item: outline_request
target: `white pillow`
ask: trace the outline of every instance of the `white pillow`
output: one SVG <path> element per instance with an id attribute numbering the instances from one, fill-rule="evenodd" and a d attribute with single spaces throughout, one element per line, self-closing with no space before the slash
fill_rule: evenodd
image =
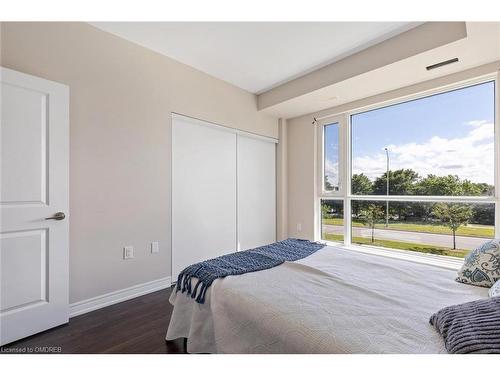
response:
<path id="1" fill-rule="evenodd" d="M 500 279 L 498 280 L 497 280 L 495 284 L 489 289 L 489 296 L 492 297 L 500 297 Z"/>

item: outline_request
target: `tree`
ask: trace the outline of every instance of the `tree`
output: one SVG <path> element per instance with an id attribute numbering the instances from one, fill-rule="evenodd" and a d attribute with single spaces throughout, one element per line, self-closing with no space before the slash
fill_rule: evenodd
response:
<path id="1" fill-rule="evenodd" d="M 352 174 L 351 185 L 352 194 L 357 195 L 367 195 L 372 194 L 373 190 L 373 185 L 371 181 L 367 176 L 363 174 Z M 352 211 L 355 217 L 358 217 L 361 209 L 366 207 L 366 202 L 362 201 L 352 201 Z"/>
<path id="2" fill-rule="evenodd" d="M 466 204 L 442 203 L 438 203 L 434 205 L 432 211 L 433 215 L 452 230 L 453 236 L 453 249 L 456 249 L 456 232 L 459 227 L 468 223 L 473 214 L 472 210 L 470 206 Z"/>
<path id="3" fill-rule="evenodd" d="M 472 223 L 480 224 L 485 225 L 492 225 L 494 222 L 495 212 L 495 208 L 494 204 L 478 204 L 473 206 L 473 216 L 471 220 Z"/>
<path id="4" fill-rule="evenodd" d="M 465 179 L 461 179 L 455 175 L 439 176 L 430 174 L 422 179 L 417 172 L 411 169 L 400 169 L 389 172 L 390 195 L 451 196 L 494 196 L 494 186 L 487 183 L 478 183 Z M 420 202 L 401 202 L 391 202 L 389 209 L 389 217 L 393 219 L 411 221 L 432 221 L 436 217 L 433 213 L 433 204 L 424 204 Z M 352 195 L 387 195 L 387 172 L 372 182 L 366 175 L 362 174 L 352 174 L 351 187 Z M 494 210 L 491 205 L 472 205 L 471 209 L 473 214 L 469 222 L 489 225 L 494 221 Z M 360 213 L 368 207 L 370 202 L 353 199 L 351 203 L 353 218 L 360 219 Z M 325 186 L 331 186 L 327 180 Z"/>
<path id="5" fill-rule="evenodd" d="M 322 217 L 323 219 L 327 219 L 331 217 L 330 212 L 331 208 L 327 205 L 326 204 L 322 204 L 321 207 Z"/>
<path id="6" fill-rule="evenodd" d="M 462 195 L 469 196 L 478 196 L 483 194 L 483 192 L 487 192 L 488 186 L 487 184 L 474 183 L 469 180 L 463 180 L 461 183 L 461 189 Z"/>
<path id="7" fill-rule="evenodd" d="M 458 176 L 449 175 L 447 176 L 438 176 L 430 174 L 415 185 L 415 190 L 418 195 L 437 196 L 458 196 L 463 195 L 463 187 L 461 182 Z"/>
<path id="8" fill-rule="evenodd" d="M 371 229 L 371 242 L 374 243 L 374 233 L 375 225 L 379 222 L 381 218 L 383 218 L 385 213 L 382 207 L 371 203 L 368 207 L 362 210 L 359 217 L 360 217 L 361 221 Z"/>
<path id="9" fill-rule="evenodd" d="M 389 191 L 390 195 L 413 195 L 415 183 L 419 180 L 420 177 L 417 172 L 411 169 L 400 169 L 393 171 L 389 171 Z M 408 215 L 410 206 L 408 203 L 402 202 L 393 202 L 388 213 L 392 216 L 396 215 L 400 220 L 404 217 Z M 387 194 L 387 173 L 384 173 L 383 175 L 375 180 L 373 185 L 374 187 L 375 194 L 382 195 Z"/>
<path id="10" fill-rule="evenodd" d="M 412 195 L 414 184 L 420 179 L 418 173 L 411 169 L 401 169 L 393 171 L 389 171 L 389 195 Z M 376 195 L 387 195 L 387 172 L 381 176 L 376 179 L 373 184 L 373 189 Z"/>
<path id="11" fill-rule="evenodd" d="M 321 204 L 321 208 L 322 216 L 323 219 L 340 218 L 343 218 L 343 202 L 338 200 L 323 200 Z"/>
<path id="12" fill-rule="evenodd" d="M 475 183 L 467 179 L 461 180 L 457 175 L 439 176 L 430 174 L 426 177 L 415 184 L 415 192 L 419 195 L 446 196 L 469 196 L 492 195 L 494 194 L 494 187 L 486 183 Z"/>
<path id="13" fill-rule="evenodd" d="M 480 191 L 480 195 L 491 196 L 493 196 L 495 191 L 495 189 L 493 185 L 490 185 L 486 183 L 473 183 Z"/>
<path id="14" fill-rule="evenodd" d="M 368 195 L 372 193 L 373 191 L 373 185 L 369 178 L 365 175 L 363 173 L 359 174 L 354 174 L 352 175 L 351 186 L 352 194 L 357 195 Z"/>

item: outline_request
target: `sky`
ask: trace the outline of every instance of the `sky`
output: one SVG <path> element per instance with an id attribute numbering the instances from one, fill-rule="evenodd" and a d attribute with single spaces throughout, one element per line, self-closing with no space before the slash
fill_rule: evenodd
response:
<path id="1" fill-rule="evenodd" d="M 386 172 L 386 160 L 385 147 L 389 148 L 390 169 L 410 168 L 416 171 L 423 177 L 432 174 L 442 176 L 452 174 L 472 181 L 494 184 L 494 81 L 482 84 L 353 115 L 351 119 L 352 129 L 352 172 L 365 174 L 372 180 Z M 338 174 L 338 125 L 326 127 L 325 134 L 325 151 L 326 155 L 325 172 L 331 182 L 336 183 Z"/>

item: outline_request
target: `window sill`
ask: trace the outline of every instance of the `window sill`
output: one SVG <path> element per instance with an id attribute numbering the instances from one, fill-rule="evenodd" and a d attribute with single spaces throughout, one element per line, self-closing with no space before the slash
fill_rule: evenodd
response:
<path id="1" fill-rule="evenodd" d="M 329 246 L 333 246 L 362 253 L 387 257 L 391 258 L 400 259 L 423 264 L 431 265 L 454 270 L 459 270 L 463 264 L 463 259 L 447 256 L 432 254 L 419 253 L 406 250 L 392 249 L 388 249 L 380 247 L 366 245 L 362 246 L 353 245 L 347 246 L 343 244 L 329 241 L 320 241 L 325 243 Z"/>

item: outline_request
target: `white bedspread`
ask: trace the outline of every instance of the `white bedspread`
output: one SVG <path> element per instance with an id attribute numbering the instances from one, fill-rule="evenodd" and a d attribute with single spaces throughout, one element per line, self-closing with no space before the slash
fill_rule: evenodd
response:
<path id="1" fill-rule="evenodd" d="M 170 299 L 174 309 L 167 334 L 167 340 L 188 336 L 187 351 L 193 353 L 445 353 L 443 341 L 428 322 L 430 316 L 443 307 L 468 301 L 487 297 L 487 288 L 469 286 L 455 282 L 456 271 L 412 262 L 356 252 L 334 247 L 326 247 L 310 256 L 297 262 L 288 262 L 271 269 L 217 280 L 210 286 L 205 304 L 201 305 L 184 294 L 173 292 Z"/>

